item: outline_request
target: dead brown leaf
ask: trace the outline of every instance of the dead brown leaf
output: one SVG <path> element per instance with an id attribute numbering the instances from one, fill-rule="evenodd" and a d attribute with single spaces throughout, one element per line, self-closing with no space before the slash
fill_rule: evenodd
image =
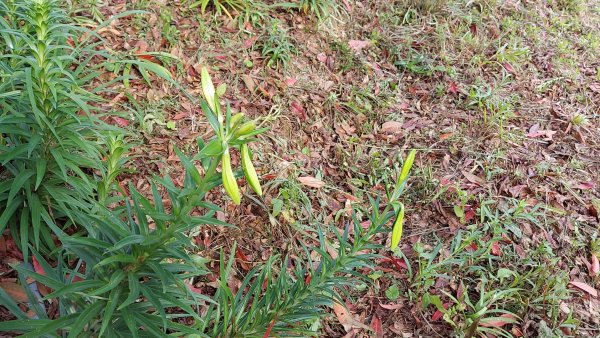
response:
<path id="1" fill-rule="evenodd" d="M 372 318 L 371 323 L 371 327 L 375 334 L 375 337 L 378 338 L 382 338 L 384 337 L 382 325 L 380 318 L 376 315 L 375 314 Z"/>
<path id="2" fill-rule="evenodd" d="M 4 290 L 8 295 L 16 301 L 22 303 L 26 303 L 30 300 L 29 299 L 25 291 L 21 285 L 13 282 L 9 282 L 3 281 L 4 282 L 0 282 L 0 288 Z"/>
<path id="3" fill-rule="evenodd" d="M 393 121 L 389 121 L 382 124 L 381 131 L 384 133 L 398 133 L 402 132 L 403 123 L 401 122 Z"/>
<path id="4" fill-rule="evenodd" d="M 351 49 L 356 52 L 360 52 L 361 50 L 370 46 L 371 42 L 367 40 L 351 40 L 348 42 L 350 49 Z"/>
<path id="5" fill-rule="evenodd" d="M 574 286 L 579 289 L 585 292 L 594 297 L 598 297 L 598 291 L 593 287 L 583 282 L 576 281 L 573 281 L 569 282 L 569 284 Z"/>
<path id="6" fill-rule="evenodd" d="M 360 328 L 368 330 L 372 329 L 370 327 L 356 320 L 344 305 L 338 303 L 334 303 L 333 307 L 333 311 L 340 324 L 344 327 L 345 332 L 349 332 L 355 328 Z"/>
<path id="7" fill-rule="evenodd" d="M 469 182 L 483 186 L 486 184 L 486 181 L 478 176 L 471 173 L 467 171 L 461 170 L 461 172 Z"/>
<path id="8" fill-rule="evenodd" d="M 321 180 L 311 176 L 300 176 L 302 177 L 297 177 L 300 182 L 300 183 L 306 186 L 313 188 L 321 188 L 325 186 L 325 183 Z"/>
<path id="9" fill-rule="evenodd" d="M 243 74 L 241 77 L 244 83 L 248 89 L 251 93 L 254 93 L 255 87 L 255 83 L 253 79 L 248 75 L 247 74 Z"/>
<path id="10" fill-rule="evenodd" d="M 590 276 L 597 276 L 600 271 L 600 263 L 598 257 L 595 255 L 597 254 L 592 253 L 591 257 Z"/>
<path id="11" fill-rule="evenodd" d="M 380 302 L 380 306 L 385 309 L 390 310 L 396 310 L 401 308 L 405 306 L 404 305 L 399 303 L 393 304 L 395 303 L 385 304 L 381 304 Z"/>

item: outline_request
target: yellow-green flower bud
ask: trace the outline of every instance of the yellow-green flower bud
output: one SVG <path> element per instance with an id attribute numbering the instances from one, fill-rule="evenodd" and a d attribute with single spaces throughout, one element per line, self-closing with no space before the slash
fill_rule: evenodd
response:
<path id="1" fill-rule="evenodd" d="M 241 155 L 242 167 L 246 178 L 249 184 L 258 196 L 262 196 L 262 188 L 261 190 L 260 182 L 254 167 L 252 161 L 249 148 L 246 143 L 241 146 Z"/>
<path id="2" fill-rule="evenodd" d="M 231 160 L 229 150 L 226 150 L 222 156 L 222 179 L 225 190 L 230 197 L 236 205 L 239 205 L 241 201 L 241 197 L 239 189 L 231 167 Z"/>

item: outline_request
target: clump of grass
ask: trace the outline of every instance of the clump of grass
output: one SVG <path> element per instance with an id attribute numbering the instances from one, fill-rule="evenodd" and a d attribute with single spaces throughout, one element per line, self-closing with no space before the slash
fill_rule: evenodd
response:
<path id="1" fill-rule="evenodd" d="M 556 7 L 560 10 L 575 14 L 577 14 L 581 12 L 584 8 L 586 6 L 586 2 L 583 0 L 555 0 L 554 3 Z"/>
<path id="2" fill-rule="evenodd" d="M 415 10 L 420 13 L 434 13 L 439 11 L 448 4 L 448 0 L 402 0 L 400 6 L 406 8 L 410 8 Z"/>
<path id="3" fill-rule="evenodd" d="M 204 13 L 210 4 L 218 16 L 224 14 L 232 19 L 239 15 L 240 20 L 240 24 L 244 22 L 255 22 L 265 17 L 268 12 L 268 8 L 262 1 L 248 0 L 199 0 L 190 4 L 189 9 L 200 7 L 202 13 Z"/>
<path id="4" fill-rule="evenodd" d="M 298 10 L 306 14 L 312 14 L 316 16 L 319 22 L 325 21 L 332 16 L 340 12 L 340 6 L 336 1 L 332 0 L 300 0 L 297 2 L 285 2 L 274 4 L 275 7 L 280 7 L 290 9 Z"/>
<path id="5" fill-rule="evenodd" d="M 292 38 L 288 35 L 287 30 L 282 27 L 278 19 L 273 19 L 261 43 L 262 47 L 261 51 L 262 55 L 267 61 L 267 66 L 278 69 L 281 67 L 286 68 L 291 60 L 292 54 L 296 53 L 296 48 L 292 42 Z"/>

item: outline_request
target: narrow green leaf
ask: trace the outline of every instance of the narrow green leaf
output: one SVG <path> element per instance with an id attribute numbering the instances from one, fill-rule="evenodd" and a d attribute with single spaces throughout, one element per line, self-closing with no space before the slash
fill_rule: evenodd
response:
<path id="1" fill-rule="evenodd" d="M 106 302 L 102 301 L 96 301 L 91 305 L 87 306 L 82 312 L 78 314 L 77 321 L 73 324 L 69 333 L 68 338 L 77 338 L 84 329 L 86 325 L 89 325 L 93 318 L 99 314 L 102 309 L 106 306 Z"/>
<path id="2" fill-rule="evenodd" d="M 46 172 L 47 162 L 45 159 L 41 158 L 36 161 L 36 178 L 34 190 L 38 189 L 43 179 Z"/>

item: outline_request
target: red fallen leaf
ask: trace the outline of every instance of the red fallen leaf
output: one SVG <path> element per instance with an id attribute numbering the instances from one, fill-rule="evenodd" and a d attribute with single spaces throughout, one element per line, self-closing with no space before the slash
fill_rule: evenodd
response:
<path id="1" fill-rule="evenodd" d="M 508 63 L 504 63 L 503 66 L 506 70 L 507 71 L 510 73 L 515 74 L 515 71 L 513 67 Z"/>
<path id="2" fill-rule="evenodd" d="M 137 54 L 136 56 L 141 59 L 142 59 L 158 64 L 160 64 L 160 61 L 155 58 L 154 56 L 145 54 Z"/>
<path id="3" fill-rule="evenodd" d="M 383 332 L 381 320 L 375 315 L 374 315 L 371 321 L 371 327 L 375 333 L 375 336 L 378 338 L 383 338 Z"/>
<path id="4" fill-rule="evenodd" d="M 295 78 L 286 78 L 284 81 L 284 83 L 288 86 L 293 86 L 297 81 L 297 79 Z"/>
<path id="5" fill-rule="evenodd" d="M 32 255 L 32 261 L 34 269 L 35 272 L 41 275 L 46 276 L 46 272 L 44 270 L 41 266 L 39 262 L 34 255 L 33 257 Z"/>
<path id="6" fill-rule="evenodd" d="M 524 258 L 527 257 L 527 254 L 523 248 L 519 245 L 515 245 L 517 244 L 513 245 L 515 251 L 520 258 Z"/>
<path id="7" fill-rule="evenodd" d="M 553 137 L 553 135 L 557 133 L 557 131 L 547 130 L 539 130 L 531 132 L 530 132 L 524 136 L 531 138 L 535 138 L 543 136 L 545 137 L 544 140 L 549 141 L 551 141 Z"/>
<path id="8" fill-rule="evenodd" d="M 598 257 L 594 254 L 592 253 L 591 259 L 590 276 L 594 276 L 598 274 L 600 271 L 600 263 Z"/>
<path id="9" fill-rule="evenodd" d="M 191 291 L 194 293 L 198 294 L 202 294 L 202 290 L 201 289 L 194 286 L 190 283 L 185 282 L 187 283 L 186 284 L 190 290 Z"/>
<path id="10" fill-rule="evenodd" d="M 500 328 L 505 325 L 510 324 L 516 319 L 516 316 L 515 316 L 511 314 L 505 314 L 507 313 L 500 315 L 499 318 L 505 318 L 508 320 L 506 321 L 500 319 L 496 320 L 481 322 L 480 321 L 480 326 L 487 327 L 495 327 Z"/>
<path id="11" fill-rule="evenodd" d="M 267 180 L 272 180 L 276 178 L 278 176 L 275 174 L 266 174 L 262 176 L 262 179 Z"/>
<path id="12" fill-rule="evenodd" d="M 573 281 L 569 282 L 569 284 L 574 286 L 579 289 L 589 294 L 594 297 L 598 297 L 598 291 L 593 287 L 583 282 L 576 281 Z"/>
<path id="13" fill-rule="evenodd" d="M 307 274 L 307 276 L 305 278 L 305 285 L 307 285 L 311 282 L 312 278 L 312 275 L 311 274 Z"/>
<path id="14" fill-rule="evenodd" d="M 474 218 L 475 218 L 476 214 L 472 207 L 470 208 L 465 211 L 464 219 L 466 223 L 467 222 L 468 222 Z"/>
<path id="15" fill-rule="evenodd" d="M 387 258 L 394 266 L 397 270 L 407 269 L 407 265 L 403 258 L 402 259 L 394 257 L 387 257 Z"/>
<path id="16" fill-rule="evenodd" d="M 220 60 L 222 61 L 227 60 L 227 56 L 225 55 L 219 55 L 215 56 L 215 59 Z"/>
<path id="17" fill-rule="evenodd" d="M 129 125 L 129 121 L 126 119 L 120 117 L 114 116 L 113 115 L 112 119 L 115 125 L 116 125 L 119 127 L 124 128 L 128 126 Z"/>
<path id="18" fill-rule="evenodd" d="M 348 1 L 346 0 L 342 0 L 343 3 L 347 11 L 350 12 L 352 11 L 352 7 Z"/>
<path id="19" fill-rule="evenodd" d="M 275 317 L 265 332 L 265 335 L 264 333 L 263 338 L 269 338 L 271 332 L 273 328 L 277 321 L 278 317 L 276 315 Z"/>
<path id="20" fill-rule="evenodd" d="M 477 27 L 475 23 L 473 23 L 469 26 L 470 32 L 474 35 L 478 34 L 477 33 Z"/>
<path id="21" fill-rule="evenodd" d="M 590 181 L 588 182 L 581 182 L 581 183 L 574 186 L 574 188 L 584 190 L 590 190 L 594 188 L 595 184 L 594 182 Z"/>
<path id="22" fill-rule="evenodd" d="M 250 268 L 246 262 L 249 262 L 250 260 L 240 248 L 238 247 L 235 252 L 235 257 L 237 258 L 238 262 L 243 270 L 248 271 L 250 270 Z"/>
<path id="23" fill-rule="evenodd" d="M 290 103 L 292 113 L 293 113 L 297 116 L 298 116 L 301 121 L 308 119 L 308 116 L 303 106 L 298 103 L 294 101 Z"/>
<path id="24" fill-rule="evenodd" d="M 511 333 L 516 337 L 523 337 L 523 333 L 522 333 L 521 329 L 517 328 L 519 327 L 514 326 L 511 330 Z"/>
<path id="25" fill-rule="evenodd" d="M 448 83 L 447 92 L 454 94 L 458 93 L 458 86 L 456 82 L 452 81 L 451 81 Z"/>
<path id="26" fill-rule="evenodd" d="M 451 180 L 447 177 L 442 177 L 440 180 L 440 184 L 445 187 L 453 185 L 453 181 Z"/>
<path id="27" fill-rule="evenodd" d="M 437 310 L 432 316 L 431 320 L 433 321 L 437 321 L 438 320 L 443 316 L 443 312 L 439 310 Z M 448 302 L 443 304 L 444 309 L 446 309 L 447 310 L 451 304 L 452 303 Z"/>
<path id="28" fill-rule="evenodd" d="M 247 49 L 253 47 L 255 43 L 258 38 L 258 36 L 254 36 L 250 38 L 245 40 L 243 43 L 243 46 Z"/>
<path id="29" fill-rule="evenodd" d="M 496 241 L 492 244 L 491 249 L 491 251 L 492 255 L 497 256 L 501 256 L 502 254 L 501 247 L 500 249 L 499 243 L 500 242 Z"/>
<path id="30" fill-rule="evenodd" d="M 476 243 L 472 243 L 468 245 L 465 249 L 470 252 L 476 251 L 478 248 L 477 244 Z"/>
<path id="31" fill-rule="evenodd" d="M 324 53 L 319 53 L 317 56 L 317 60 L 321 62 L 321 63 L 325 63 L 327 60 L 327 55 Z"/>
<path id="32" fill-rule="evenodd" d="M 382 303 L 378 304 L 383 308 L 389 310 L 396 310 L 401 308 L 404 307 L 403 304 L 395 303 L 397 304 L 380 304 Z"/>

